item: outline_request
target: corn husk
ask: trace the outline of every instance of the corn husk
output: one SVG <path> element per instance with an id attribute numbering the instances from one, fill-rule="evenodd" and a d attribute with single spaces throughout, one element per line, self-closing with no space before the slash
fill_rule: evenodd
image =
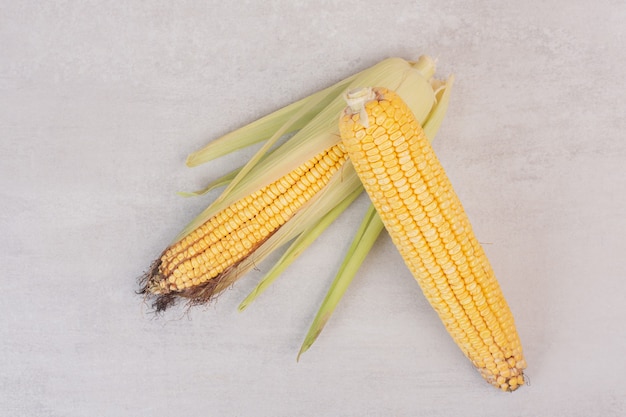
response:
<path id="1" fill-rule="evenodd" d="M 447 110 L 452 77 L 444 82 L 434 79 L 435 65 L 432 59 L 424 56 L 415 62 L 394 58 L 389 58 L 365 70 L 217 139 L 201 149 L 189 155 L 187 166 L 199 166 L 216 158 L 260 142 L 264 142 L 254 156 L 244 165 L 219 177 L 201 190 L 180 194 L 184 196 L 199 196 L 224 185 L 224 190 L 208 207 L 182 230 L 175 241 L 183 238 L 218 212 L 236 201 L 274 181 L 324 150 L 340 142 L 337 121 L 345 103 L 342 95 L 349 90 L 364 86 L 380 86 L 396 91 L 409 106 L 423 126 L 429 138 L 433 139 Z M 350 205 L 363 190 L 360 182 L 349 160 L 323 190 L 317 194 L 285 224 L 250 255 L 224 275 L 215 291 L 219 293 L 230 286 L 249 270 L 256 267 L 268 256 L 288 243 L 293 242 L 238 308 L 244 310 L 273 283 L 280 274 Z M 370 207 L 338 273 L 312 324 L 300 350 L 298 357 L 310 347 L 320 333 L 383 228 L 376 212 Z M 293 135 L 280 146 L 275 145 L 287 135 Z"/>

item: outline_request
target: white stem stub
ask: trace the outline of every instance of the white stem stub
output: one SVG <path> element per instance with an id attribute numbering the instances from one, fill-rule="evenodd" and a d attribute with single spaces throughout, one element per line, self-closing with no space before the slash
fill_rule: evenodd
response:
<path id="1" fill-rule="evenodd" d="M 371 87 L 363 87 L 348 91 L 344 96 L 344 98 L 353 114 L 359 113 L 360 122 L 365 128 L 369 127 L 368 117 L 365 108 L 365 104 L 370 101 L 375 99 L 375 93 Z"/>

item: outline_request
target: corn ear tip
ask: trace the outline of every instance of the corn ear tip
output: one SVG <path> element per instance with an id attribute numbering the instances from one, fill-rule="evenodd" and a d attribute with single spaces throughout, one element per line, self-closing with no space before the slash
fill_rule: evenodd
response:
<path id="1" fill-rule="evenodd" d="M 303 354 L 306 353 L 315 342 L 323 329 L 326 323 L 326 320 L 324 320 L 314 334 L 310 336 L 307 336 L 300 349 L 296 358 L 296 362 L 299 362 L 300 359 Z"/>
<path id="2" fill-rule="evenodd" d="M 318 318 L 314 320 L 314 322 L 311 326 L 310 330 L 302 344 L 296 359 L 297 363 L 298 362 L 302 354 L 309 350 L 309 349 L 315 342 L 321 333 L 330 318 L 332 311 L 324 314 Z"/>

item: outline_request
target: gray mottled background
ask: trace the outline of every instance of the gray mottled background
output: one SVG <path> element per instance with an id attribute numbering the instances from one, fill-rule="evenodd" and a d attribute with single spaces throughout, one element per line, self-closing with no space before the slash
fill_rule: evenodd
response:
<path id="1" fill-rule="evenodd" d="M 312 2 L 268 1 L 1 1 L 0 6 L 0 413 L 7 416 L 498 416 L 625 416 L 626 323 L 626 167 L 626 4 L 623 0 L 575 1 L 328 1 Z M 184 166 L 185 155 L 222 134 L 392 55 L 414 60 L 423 52 L 438 58 L 439 74 L 457 76 L 452 101 L 435 146 L 490 257 L 514 313 L 526 353 L 531 384 L 510 395 L 487 386 L 449 338 L 386 235 L 380 238 L 317 344 L 296 363 L 296 353 L 367 205 L 360 199 L 245 314 L 235 308 L 268 267 L 263 264 L 212 305 L 186 311 L 181 307 L 156 320 L 136 293 L 136 280 L 169 240 L 214 197 L 184 200 L 175 192 L 194 189 L 251 155 L 247 151 L 192 170 Z"/>

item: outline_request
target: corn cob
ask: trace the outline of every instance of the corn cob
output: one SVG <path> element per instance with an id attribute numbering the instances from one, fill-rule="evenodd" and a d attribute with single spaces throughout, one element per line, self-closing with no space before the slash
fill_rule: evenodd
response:
<path id="1" fill-rule="evenodd" d="M 158 312 L 163 310 L 178 296 L 190 299 L 194 303 L 201 303 L 207 301 L 232 283 L 222 279 L 231 268 L 235 267 L 282 226 L 317 193 L 324 187 L 345 162 L 347 157 L 342 144 L 338 143 L 272 183 L 226 207 L 185 237 L 165 250 L 160 257 L 153 265 L 145 278 L 144 292 L 158 296 L 154 304 Z"/>
<path id="2" fill-rule="evenodd" d="M 345 96 L 348 105 L 342 114 L 339 125 L 342 139 L 354 167 L 393 241 L 427 298 L 462 351 L 473 363 L 488 382 L 505 391 L 513 391 L 524 383 L 523 370 L 526 366 L 513 318 L 482 248 L 474 235 L 466 214 L 421 127 L 409 109 L 396 93 L 382 88 L 363 88 L 351 91 Z"/>

